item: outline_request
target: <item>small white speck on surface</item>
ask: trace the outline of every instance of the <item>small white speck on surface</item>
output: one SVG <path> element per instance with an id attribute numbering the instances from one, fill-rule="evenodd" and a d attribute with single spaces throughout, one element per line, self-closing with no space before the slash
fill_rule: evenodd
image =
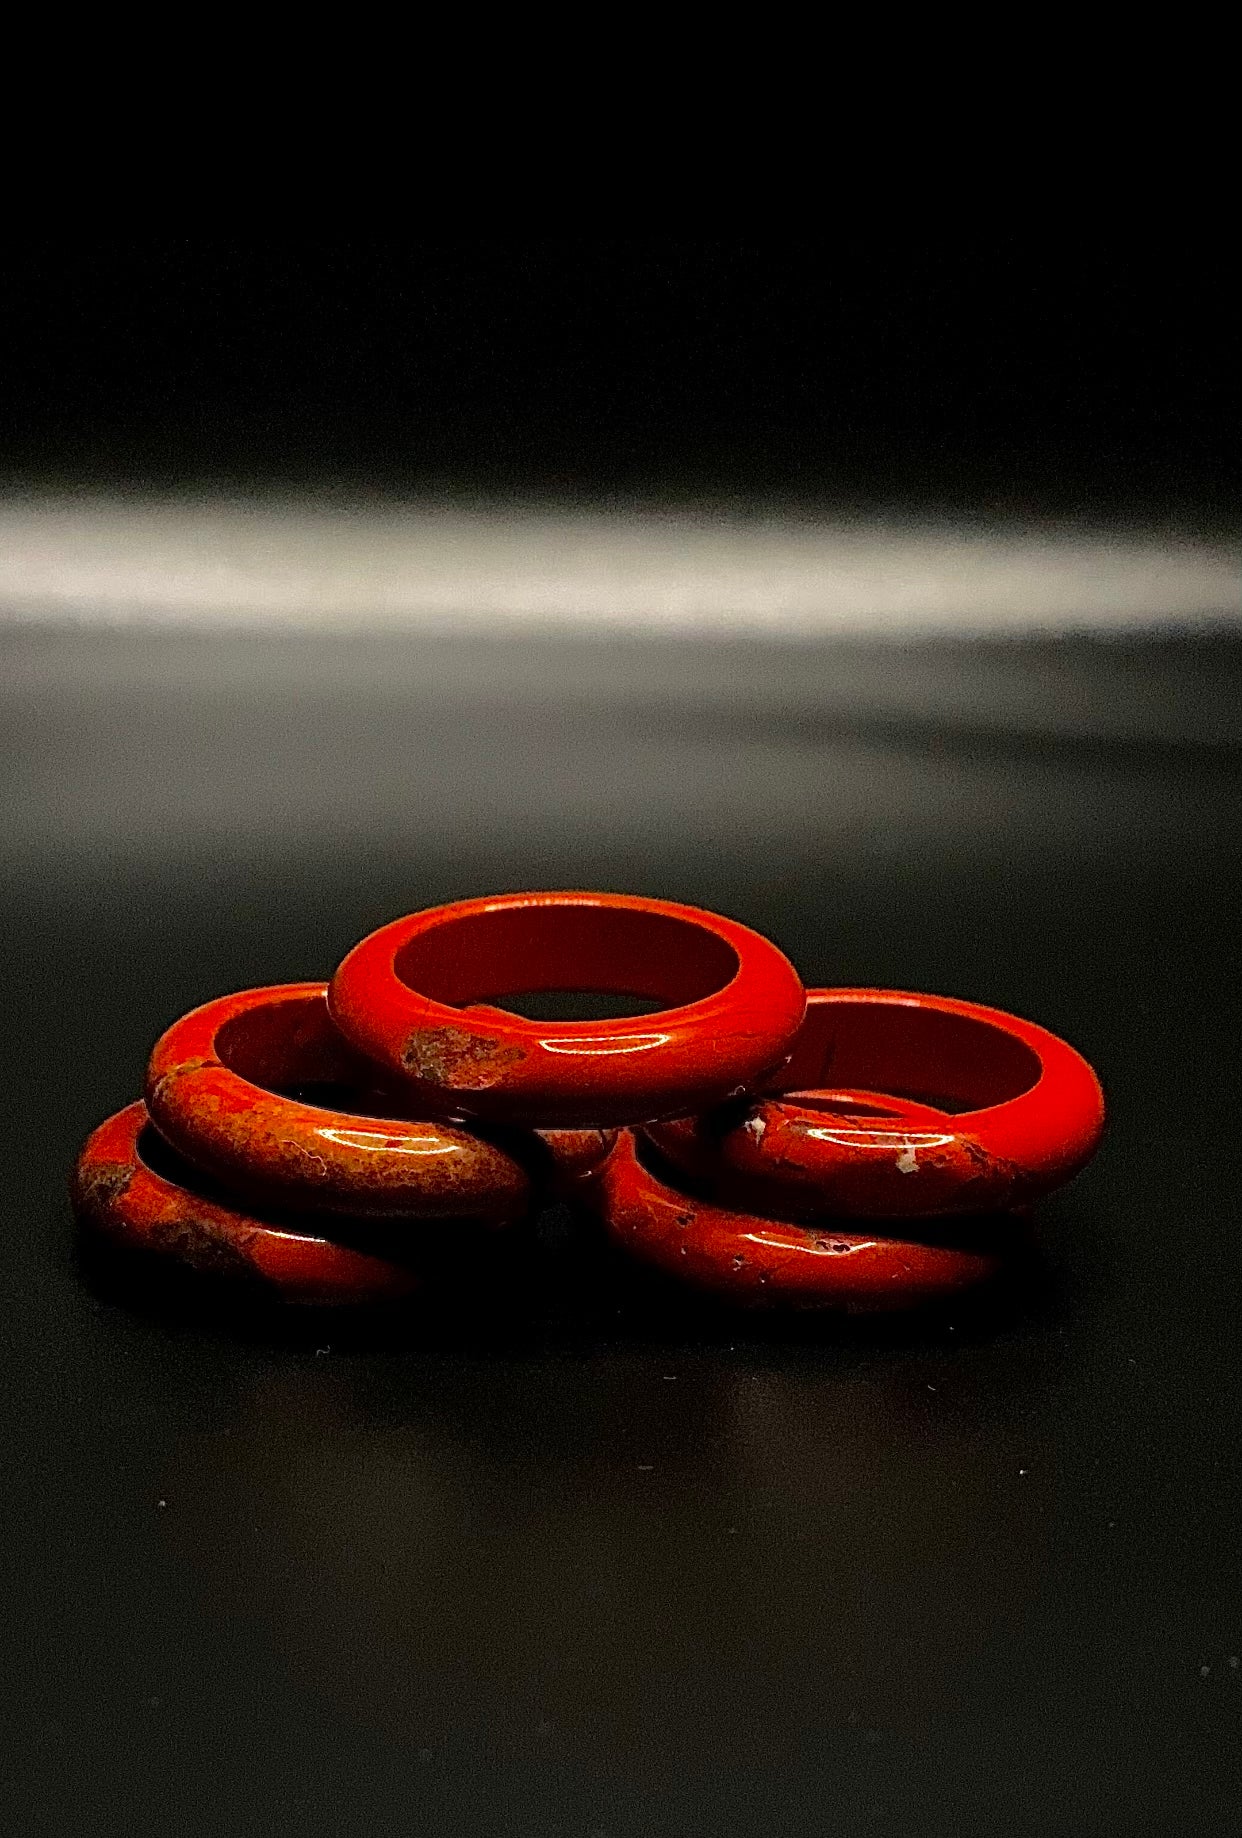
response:
<path id="1" fill-rule="evenodd" d="M 929 1383 L 928 1383 L 926 1387 L 929 1391 L 934 1393 L 937 1391 L 937 1387 Z"/>
<path id="2" fill-rule="evenodd" d="M 1020 1476 L 1024 1476 L 1028 1474 L 1029 1470 L 1025 1468 L 1019 1468 L 1018 1472 Z"/>
<path id="3" fill-rule="evenodd" d="M 667 1374 L 661 1376 L 667 1382 L 676 1382 L 677 1375 Z"/>
<path id="4" fill-rule="evenodd" d="M 757 1140 L 761 1139 L 766 1129 L 766 1121 L 760 1116 L 753 1116 L 747 1120 L 743 1127 L 748 1132 Z"/>
<path id="5" fill-rule="evenodd" d="M 165 1509 L 167 1505 L 166 1499 L 160 1498 L 157 1502 L 157 1507 L 160 1509 Z"/>
<path id="6" fill-rule="evenodd" d="M 649 1472 L 653 1471 L 654 1464 L 637 1464 L 637 1471 L 642 1472 Z"/>
<path id="7" fill-rule="evenodd" d="M 315 1357 L 322 1357 L 331 1354 L 331 1347 L 329 1346 L 315 1348 Z"/>
<path id="8" fill-rule="evenodd" d="M 897 1157 L 896 1164 L 897 1171 L 903 1174 L 914 1174 L 918 1172 L 918 1166 L 916 1152 L 913 1146 L 907 1145 Z"/>
<path id="9" fill-rule="evenodd" d="M 1211 1668 L 1208 1664 L 1204 1664 L 1199 1667 L 1199 1674 L 1201 1678 L 1205 1678 L 1209 1676 Z"/>

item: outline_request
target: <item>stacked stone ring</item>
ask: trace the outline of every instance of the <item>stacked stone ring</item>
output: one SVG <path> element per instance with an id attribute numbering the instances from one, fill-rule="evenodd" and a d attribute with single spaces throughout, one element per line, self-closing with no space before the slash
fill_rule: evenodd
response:
<path id="1" fill-rule="evenodd" d="M 1010 1014 L 951 998 L 884 990 L 824 989 L 810 991 L 804 1023 L 789 1061 L 753 1101 L 650 1127 L 649 1138 L 677 1169 L 748 1204 L 797 1217 L 903 1218 L 1004 1211 L 1024 1205 L 1069 1180 L 1096 1151 L 1104 1123 L 1103 1095 L 1093 1070 L 1071 1046 L 1046 1030 Z"/>
<path id="2" fill-rule="evenodd" d="M 855 1221 L 801 1223 L 756 1215 L 725 1203 L 699 1197 L 666 1183 L 645 1163 L 633 1135 L 624 1134 L 601 1172 L 596 1201 L 613 1244 L 661 1271 L 742 1306 L 840 1310 L 849 1313 L 883 1312 L 948 1300 L 998 1275 L 1005 1260 L 991 1242 L 973 1242 L 970 1230 L 957 1230 L 952 1243 L 919 1240 L 908 1225 L 901 1235 L 874 1235 Z"/>
<path id="3" fill-rule="evenodd" d="M 249 990 L 210 1001 L 173 1024 L 158 1041 L 149 1060 L 146 1087 L 147 1108 L 160 1133 L 189 1163 L 241 1193 L 275 1205 L 362 1218 L 463 1218 L 504 1225 L 524 1214 L 530 1200 L 531 1173 L 511 1151 L 454 1125 L 400 1116 L 401 1102 L 339 1036 L 329 1017 L 324 983 L 302 983 Z M 572 1149 L 562 1155 L 574 1173 Z M 592 1144 L 578 1152 L 589 1161 Z"/>
<path id="4" fill-rule="evenodd" d="M 554 892 L 511 894 L 442 906 L 398 920 L 367 937 L 347 955 L 329 986 L 329 1008 L 339 1029 L 358 1050 L 405 1080 L 418 1102 L 438 1114 L 552 1128 L 612 1127 L 702 1109 L 771 1076 L 786 1060 L 804 1013 L 805 996 L 796 971 L 775 945 L 745 926 L 693 907 L 617 894 Z M 589 989 L 637 996 L 669 1005 L 657 1012 L 603 1021 L 535 1021 L 490 1005 L 500 997 L 557 989 Z"/>
<path id="5" fill-rule="evenodd" d="M 419 1274 L 403 1264 L 321 1237 L 299 1223 L 279 1224 L 255 1217 L 239 1206 L 208 1198 L 164 1176 L 151 1163 L 146 1138 L 152 1134 L 145 1104 L 136 1102 L 107 1120 L 89 1136 L 76 1163 L 71 1192 L 74 1209 L 82 1225 L 120 1249 L 150 1254 L 203 1275 L 221 1279 L 254 1297 L 309 1305 L 364 1304 L 407 1298 L 425 1287 Z"/>

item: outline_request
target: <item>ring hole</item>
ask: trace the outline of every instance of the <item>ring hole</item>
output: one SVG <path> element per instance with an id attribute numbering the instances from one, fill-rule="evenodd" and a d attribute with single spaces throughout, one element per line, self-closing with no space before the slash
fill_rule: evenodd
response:
<path id="1" fill-rule="evenodd" d="M 699 1001 L 726 987 L 739 972 L 738 955 L 723 937 L 690 920 L 635 909 L 571 903 L 563 905 L 502 908 L 445 918 L 412 939 L 395 954 L 395 974 L 413 990 L 445 1005 L 497 1004 L 535 1019 L 601 1019 L 644 1014 Z"/>
<path id="2" fill-rule="evenodd" d="M 565 988 L 544 990 L 508 992 L 497 999 L 495 1005 L 528 1019 L 557 1022 L 590 1021 L 639 1016 L 660 1011 L 661 1001 L 623 992 Z"/>
<path id="3" fill-rule="evenodd" d="M 1024 1042 L 989 1020 L 913 1004 L 857 1000 L 817 1002 L 812 999 L 790 1061 L 769 1089 L 816 1109 L 815 1093 L 860 1092 L 882 1104 L 885 1096 L 927 1106 L 951 1115 L 1010 1101 L 1032 1088 L 1043 1074 L 1040 1057 Z"/>
<path id="4" fill-rule="evenodd" d="M 226 1021 L 216 1033 L 215 1050 L 222 1064 L 249 1083 L 274 1094 L 319 1108 L 354 1115 L 396 1119 L 409 1116 L 408 1102 L 386 1085 L 381 1074 L 350 1048 L 332 1024 L 324 995 L 274 997 L 249 1008 Z"/>
<path id="5" fill-rule="evenodd" d="M 236 1197 L 229 1194 L 223 1185 L 212 1177 L 200 1171 L 178 1154 L 160 1135 L 152 1123 L 148 1122 L 139 1129 L 134 1146 L 137 1158 L 149 1171 L 165 1181 L 202 1199 L 229 1207 L 237 1206 Z"/>
<path id="6" fill-rule="evenodd" d="M 864 1118 L 899 1119 L 907 1114 L 906 1105 L 897 1094 L 868 1094 L 866 1098 L 854 1093 L 818 1089 L 789 1092 L 785 1095 L 802 1109 L 822 1113 L 826 1115 Z"/>

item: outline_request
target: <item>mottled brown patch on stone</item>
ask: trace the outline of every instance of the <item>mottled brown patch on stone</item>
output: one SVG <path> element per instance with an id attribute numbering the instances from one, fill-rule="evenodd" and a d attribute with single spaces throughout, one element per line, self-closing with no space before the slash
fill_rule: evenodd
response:
<path id="1" fill-rule="evenodd" d="M 449 1027 L 415 1031 L 408 1039 L 403 1056 L 403 1066 L 412 1076 L 452 1090 L 485 1090 L 501 1082 L 508 1068 L 524 1059 L 525 1053 L 520 1047 L 507 1045 L 492 1038 Z"/>
<path id="2" fill-rule="evenodd" d="M 244 1237 L 240 1242 L 208 1222 L 191 1219 L 175 1219 L 153 1227 L 147 1237 L 150 1248 L 173 1258 L 198 1273 L 265 1289 L 269 1287 L 267 1280 L 246 1253 Z"/>
<path id="3" fill-rule="evenodd" d="M 76 1170 L 72 1186 L 72 1199 L 75 1210 L 94 1216 L 106 1215 L 126 1192 L 136 1171 L 128 1164 L 118 1162 L 93 1164 Z"/>
<path id="4" fill-rule="evenodd" d="M 969 1181 L 984 1180 L 999 1187 L 1003 1192 L 1012 1194 L 1021 1191 L 1025 1177 L 1021 1167 L 1009 1159 L 992 1154 L 974 1138 L 959 1136 L 956 1143 L 966 1156 L 971 1166 Z"/>

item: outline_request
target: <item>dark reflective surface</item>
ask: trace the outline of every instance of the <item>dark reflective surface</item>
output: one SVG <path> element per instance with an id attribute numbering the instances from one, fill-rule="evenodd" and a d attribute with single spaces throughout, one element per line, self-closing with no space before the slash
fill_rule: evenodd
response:
<path id="1" fill-rule="evenodd" d="M 4 1506 L 13 1621 L 4 1670 L 9 1829 L 24 1834 L 497 1834 L 499 1838 L 770 1838 L 774 1835 L 1235 1832 L 1242 1692 L 1236 936 L 1242 769 L 1230 744 L 1199 744 L 1192 696 L 1177 714 L 1160 685 L 1194 669 L 1221 691 L 1238 659 L 1129 654 L 1118 665 L 1175 734 L 1156 746 L 1006 728 L 1002 709 L 1029 703 L 1031 675 L 1020 651 L 949 661 L 948 688 L 987 677 L 1008 687 L 950 720 L 821 725 L 722 697 L 685 721 L 635 700 L 562 710 L 554 689 L 481 718 L 377 674 L 306 692 L 309 646 L 239 676 L 233 661 L 131 675 L 119 639 L 104 670 L 9 674 L 5 729 L 17 737 L 6 870 Z M 207 1321 L 86 1277 L 75 1261 L 63 1186 L 81 1136 L 138 1091 L 146 1049 L 178 1011 L 229 988 L 321 975 L 368 929 L 417 905 L 509 886 L 621 887 L 714 907 L 770 932 L 811 982 L 931 988 L 1028 1014 L 1072 1040 L 1101 1070 L 1112 1118 L 1100 1159 L 1039 1217 L 1046 1264 L 995 1312 L 868 1328 L 737 1320 L 616 1271 L 549 1218 L 524 1285 L 410 1326 Z M 1109 705 L 1111 665 L 1065 649 L 1059 675 L 1090 708 Z"/>

